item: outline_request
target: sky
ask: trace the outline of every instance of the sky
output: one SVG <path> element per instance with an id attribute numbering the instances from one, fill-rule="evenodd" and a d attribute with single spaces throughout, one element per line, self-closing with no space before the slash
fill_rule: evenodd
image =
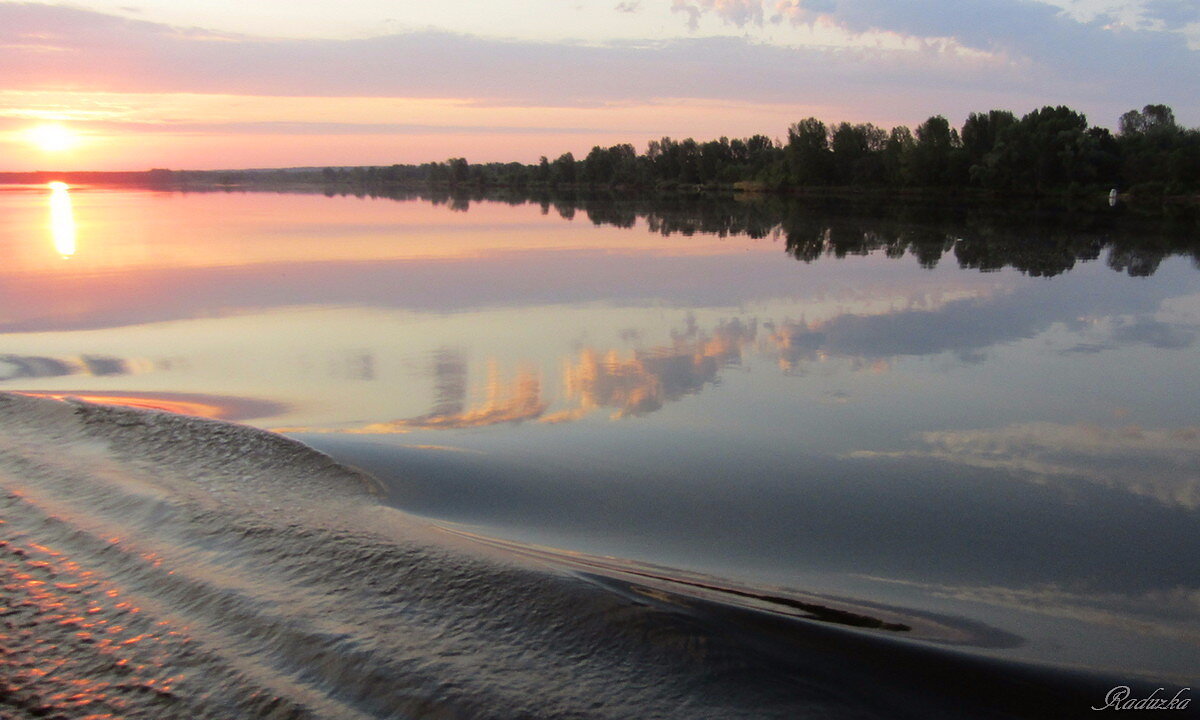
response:
<path id="1" fill-rule="evenodd" d="M 473 162 L 522 161 L 627 142 L 642 151 L 651 138 L 784 137 L 790 124 L 804 118 L 914 126 L 933 115 L 943 115 L 958 127 L 970 112 L 1000 108 L 1023 114 L 1039 106 L 1064 104 L 1085 113 L 1092 124 L 1114 128 L 1121 113 L 1152 103 L 1168 104 L 1187 127 L 1200 126 L 1200 3 L 1195 0 L 404 0 L 77 0 L 70 2 L 0 2 L 0 170 L 145 170 L 417 163 L 462 156 Z"/>

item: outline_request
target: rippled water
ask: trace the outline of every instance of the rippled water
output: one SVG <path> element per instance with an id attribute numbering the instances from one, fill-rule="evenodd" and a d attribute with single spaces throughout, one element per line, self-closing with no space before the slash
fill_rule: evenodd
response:
<path id="1" fill-rule="evenodd" d="M 0 191 L 0 390 L 51 397 L 0 396 L 0 553 L 6 566 L 0 711 L 24 716 L 259 717 L 1059 717 L 1088 713 L 1118 683 L 1142 693 L 1193 686 L 1200 661 L 1200 419 L 1200 277 L 1194 231 L 1108 218 L 797 206 L 772 201 L 643 203 L 602 201 L 506 202 L 27 188 Z"/>

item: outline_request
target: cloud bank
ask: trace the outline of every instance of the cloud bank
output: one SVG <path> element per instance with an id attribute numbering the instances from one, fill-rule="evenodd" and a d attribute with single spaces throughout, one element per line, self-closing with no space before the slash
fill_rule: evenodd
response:
<path id="1" fill-rule="evenodd" d="M 967 4 L 953 2 L 788 0 L 767 6 L 755 0 L 674 0 L 673 9 L 693 17 L 713 12 L 738 27 L 825 21 L 852 33 L 884 31 L 917 38 L 948 38 L 979 53 L 965 56 L 933 43 L 906 50 L 865 47 L 787 46 L 745 37 L 687 37 L 643 42 L 615 41 L 599 44 L 502 40 L 431 30 L 364 39 L 273 39 L 174 27 L 71 8 L 30 3 L 0 5 L 0 66 L 6 67 L 4 89 L 156 93 L 179 92 L 269 96 L 465 98 L 481 103 L 538 106 L 595 105 L 691 98 L 851 107 L 873 105 L 899 117 L 1006 106 L 1021 111 L 1046 103 L 1066 103 L 1099 115 L 1093 122 L 1110 123 L 1125 110 L 1153 101 L 1172 103 L 1183 121 L 1200 116 L 1200 79 L 1194 69 L 1200 53 L 1189 50 L 1182 35 L 1147 31 L 1115 32 L 1067 18 L 1050 6 L 1009 0 L 984 0 Z M 1163 5 L 1158 12 L 1174 25 L 1189 20 L 1188 8 Z"/>

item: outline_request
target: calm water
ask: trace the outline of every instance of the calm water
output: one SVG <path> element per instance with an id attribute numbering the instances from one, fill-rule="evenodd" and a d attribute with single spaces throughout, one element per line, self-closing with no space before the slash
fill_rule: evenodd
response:
<path id="1" fill-rule="evenodd" d="M 176 685 L 150 704 L 108 682 L 95 707 L 153 717 L 165 707 L 208 715 L 420 717 L 798 717 L 921 717 L 933 712 L 1068 716 L 1098 704 L 1115 683 L 1148 691 L 1195 686 L 1200 659 L 1200 246 L 1194 234 L 1087 219 L 784 206 L 774 202 L 574 203 L 441 202 L 258 193 L 179 193 L 33 187 L 0 191 L 0 390 L 170 410 L 279 432 L 356 469 L 346 471 L 266 434 L 156 415 L 11 399 L 0 432 L 0 479 L 12 573 L 36 576 L 41 548 L 63 577 L 90 571 L 139 599 L 213 658 L 200 662 L 162 635 L 157 687 Z M 27 655 L 37 657 L 57 597 L 27 600 Z M 77 659 L 94 651 L 58 638 L 61 674 L 106 674 Z M 31 713 L 29 678 L 11 707 Z M 225 710 L 204 684 L 232 688 Z"/>

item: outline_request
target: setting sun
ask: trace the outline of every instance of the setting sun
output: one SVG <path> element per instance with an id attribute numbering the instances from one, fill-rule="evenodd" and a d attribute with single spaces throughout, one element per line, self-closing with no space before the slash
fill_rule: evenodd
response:
<path id="1" fill-rule="evenodd" d="M 44 124 L 32 128 L 26 131 L 26 140 L 44 152 L 55 153 L 68 150 L 78 145 L 80 138 L 78 133 L 60 124 Z"/>

